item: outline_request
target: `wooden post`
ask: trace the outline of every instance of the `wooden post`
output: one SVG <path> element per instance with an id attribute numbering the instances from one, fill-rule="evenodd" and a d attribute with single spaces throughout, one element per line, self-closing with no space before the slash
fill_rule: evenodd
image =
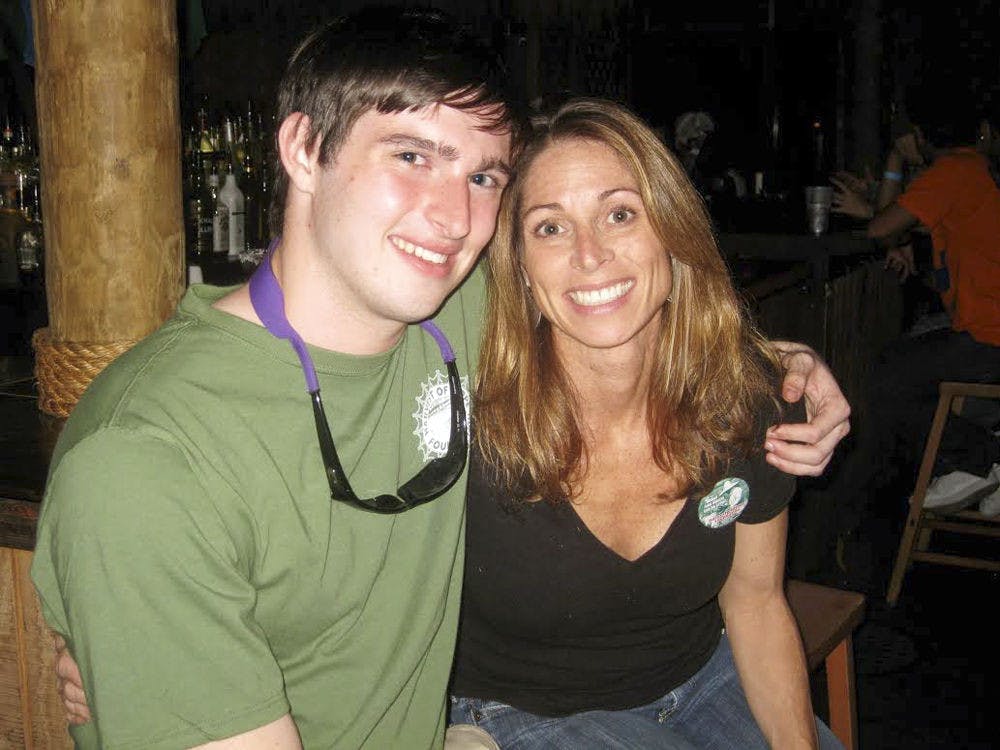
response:
<path id="1" fill-rule="evenodd" d="M 49 326 L 36 332 L 34 339 L 41 410 L 66 417 L 91 379 L 116 356 L 161 324 L 173 311 L 183 291 L 183 232 L 176 12 L 175 0 L 33 0 L 36 76 Z"/>

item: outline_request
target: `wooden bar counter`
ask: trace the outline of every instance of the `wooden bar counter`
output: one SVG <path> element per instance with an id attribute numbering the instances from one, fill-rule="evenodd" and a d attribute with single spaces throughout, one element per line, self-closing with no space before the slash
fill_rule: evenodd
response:
<path id="1" fill-rule="evenodd" d="M 803 234 L 779 233 L 721 233 L 718 242 L 732 270 L 737 287 L 743 290 L 756 323 L 769 338 L 806 342 L 823 356 L 833 371 L 850 403 L 858 403 L 870 369 L 881 349 L 902 333 L 903 313 L 903 293 L 896 275 L 884 269 L 884 253 L 861 231 L 836 231 L 816 237 Z"/>

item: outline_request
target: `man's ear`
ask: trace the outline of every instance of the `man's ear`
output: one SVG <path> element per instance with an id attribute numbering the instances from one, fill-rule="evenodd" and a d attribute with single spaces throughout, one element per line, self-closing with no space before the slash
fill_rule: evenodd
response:
<path id="1" fill-rule="evenodd" d="M 315 183 L 319 173 L 319 138 L 311 138 L 311 120 L 305 113 L 297 112 L 286 117 L 279 127 L 277 137 L 277 143 L 280 160 L 289 180 L 290 187 L 306 193 L 314 193 Z"/>

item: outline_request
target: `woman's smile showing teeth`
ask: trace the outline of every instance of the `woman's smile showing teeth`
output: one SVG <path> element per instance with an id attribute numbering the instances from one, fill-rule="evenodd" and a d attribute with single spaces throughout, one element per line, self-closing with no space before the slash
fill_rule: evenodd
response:
<path id="1" fill-rule="evenodd" d="M 636 285 L 634 280 L 620 282 L 598 289 L 568 292 L 568 296 L 578 305 L 590 307 L 606 304 L 622 297 Z"/>
<path id="2" fill-rule="evenodd" d="M 571 137 L 546 145 L 532 163 L 518 199 L 521 270 L 538 314 L 549 322 L 554 342 L 561 346 L 582 346 L 586 349 L 605 350 L 624 346 L 635 347 L 645 355 L 656 339 L 673 286 L 671 258 L 652 223 L 644 203 L 643 192 L 629 165 L 610 147 L 596 141 Z"/>
<path id="3" fill-rule="evenodd" d="M 445 263 L 448 259 L 448 255 L 435 252 L 397 237 L 393 236 L 390 240 L 394 246 L 406 253 L 414 256 L 428 262 L 440 265 Z"/>

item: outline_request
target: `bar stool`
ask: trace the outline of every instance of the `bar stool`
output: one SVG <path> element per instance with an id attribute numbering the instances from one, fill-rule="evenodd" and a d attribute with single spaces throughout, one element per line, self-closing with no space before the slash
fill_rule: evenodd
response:
<path id="1" fill-rule="evenodd" d="M 853 633 L 864 617 L 865 597 L 861 594 L 798 580 L 788 580 L 786 584 L 786 598 L 798 625 L 803 642 L 809 671 L 814 672 L 825 663 L 830 728 L 847 750 L 854 750 L 858 746 L 856 696 L 852 641 Z"/>
<path id="2" fill-rule="evenodd" d="M 893 607 L 898 600 L 905 575 L 913 561 L 1000 572 L 1000 559 L 995 559 L 931 551 L 929 547 L 932 531 L 939 530 L 957 534 L 1000 538 L 1000 517 L 989 517 L 975 510 L 964 510 L 953 513 L 940 513 L 924 508 L 924 502 L 945 425 L 949 415 L 960 413 L 966 397 L 1000 399 L 1000 384 L 941 382 L 939 388 L 939 400 L 927 440 L 914 491 L 910 499 L 910 508 L 887 593 L 887 603 Z"/>

